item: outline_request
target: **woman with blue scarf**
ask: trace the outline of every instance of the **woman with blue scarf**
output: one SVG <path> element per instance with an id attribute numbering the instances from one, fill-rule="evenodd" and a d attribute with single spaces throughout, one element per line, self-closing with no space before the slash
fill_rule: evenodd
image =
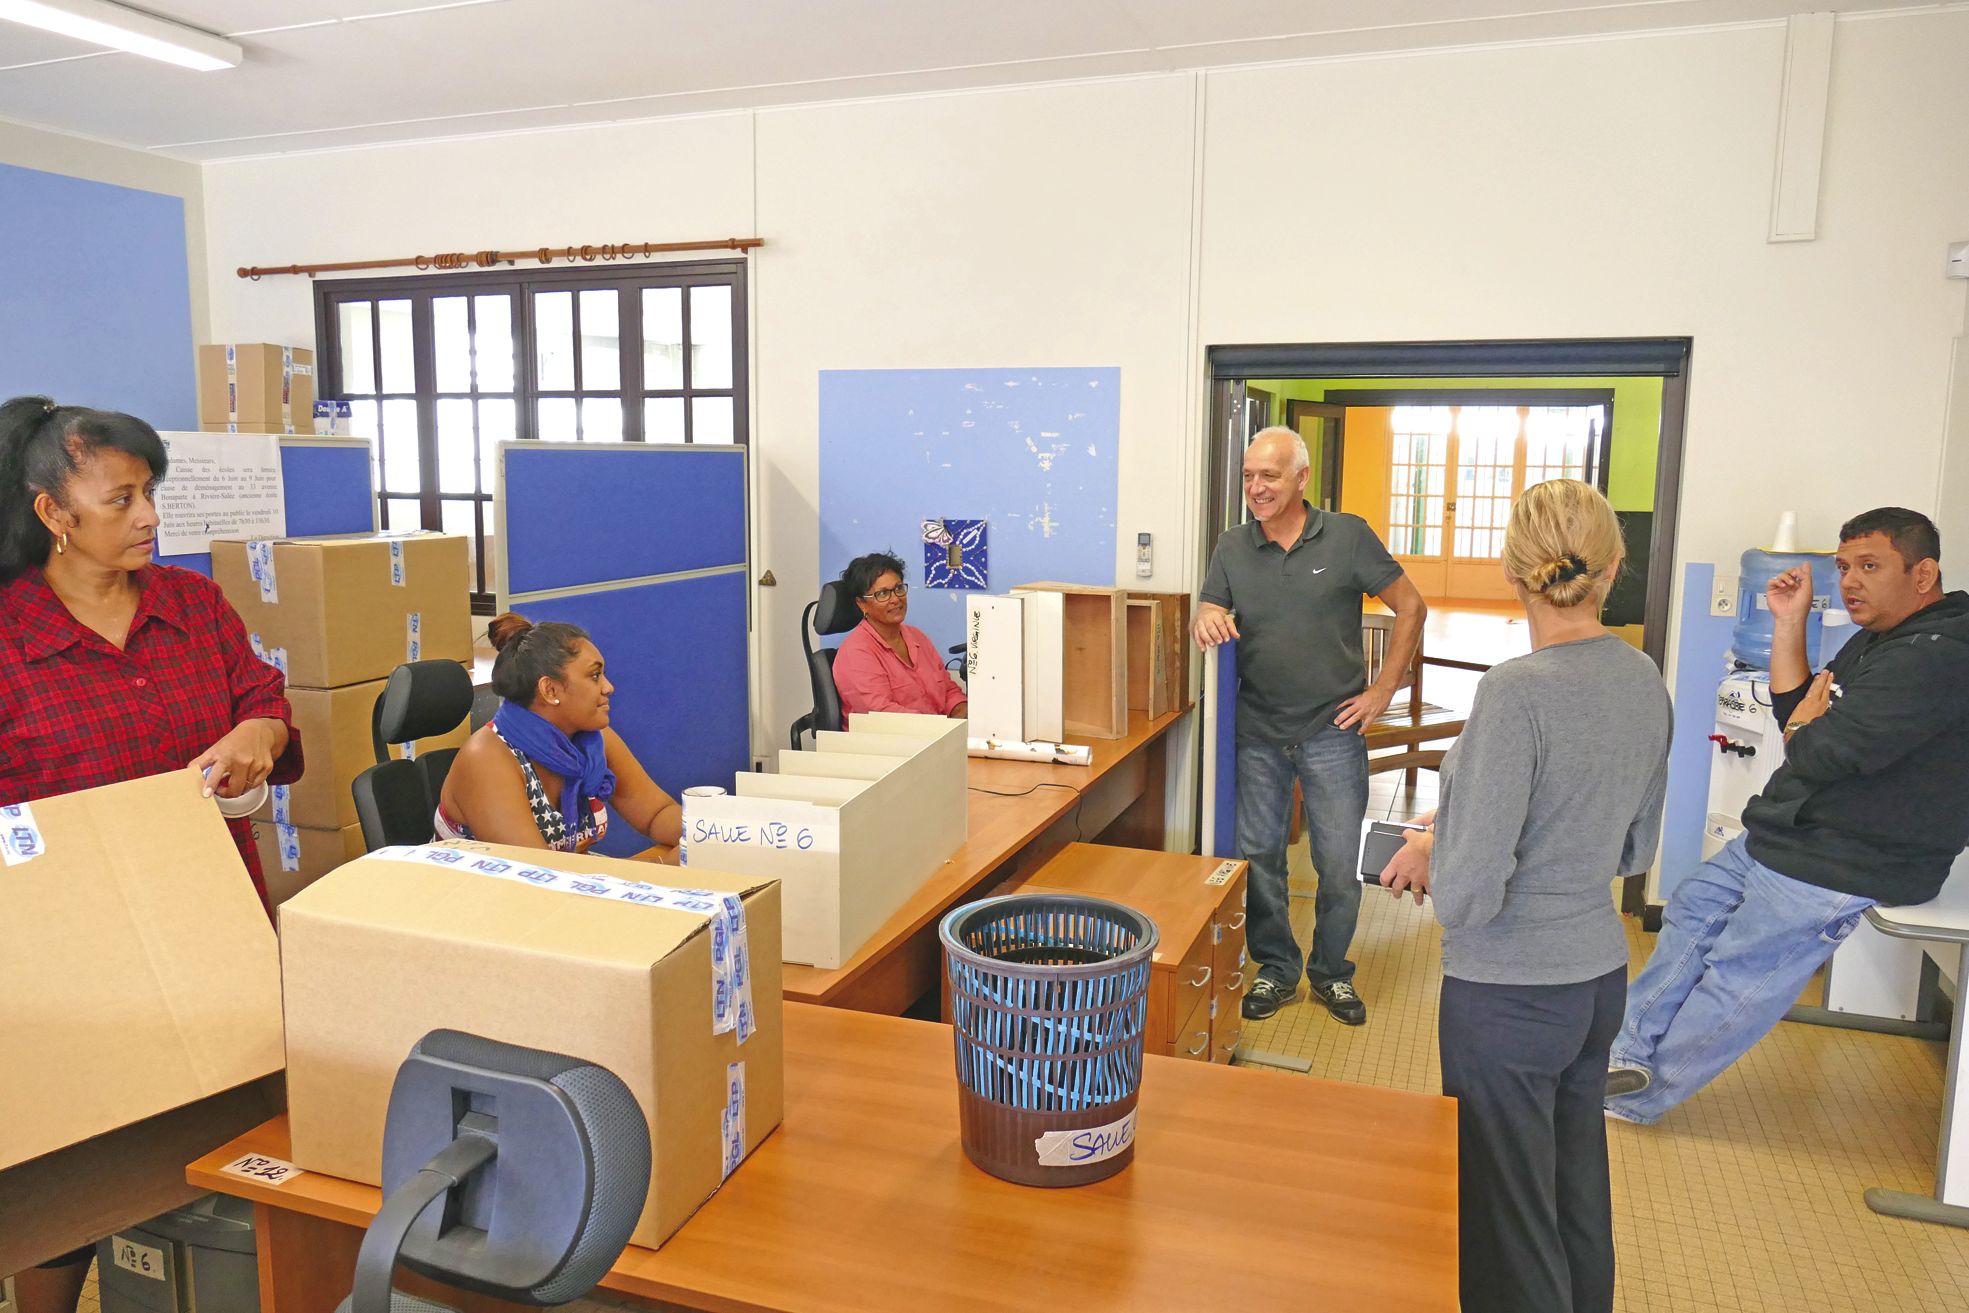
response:
<path id="1" fill-rule="evenodd" d="M 491 722 L 468 739 L 446 777 L 436 817 L 437 836 L 575 853 L 587 850 L 607 832 L 609 807 L 656 845 L 638 858 L 674 864 L 682 817 L 681 807 L 648 775 L 609 724 L 610 685 L 601 654 L 580 627 L 553 621 L 535 625 L 513 612 L 493 620 L 488 635 L 497 652 L 491 685 L 504 701 Z"/>

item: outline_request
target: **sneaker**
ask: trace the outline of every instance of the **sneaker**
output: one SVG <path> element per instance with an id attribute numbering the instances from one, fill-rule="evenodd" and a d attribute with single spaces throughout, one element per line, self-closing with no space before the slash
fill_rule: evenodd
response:
<path id="1" fill-rule="evenodd" d="M 1645 1069 L 1622 1066 L 1613 1066 L 1608 1069 L 1605 1098 L 1613 1098 L 1636 1094 L 1648 1088 L 1651 1083 L 1651 1073 Z"/>
<path id="2" fill-rule="evenodd" d="M 1242 1018 L 1249 1020 L 1262 1020 L 1270 1018 L 1294 998 L 1295 991 L 1270 978 L 1260 976 L 1245 995 L 1241 1007 Z"/>
<path id="3" fill-rule="evenodd" d="M 1312 995 L 1323 1003 L 1334 1018 L 1346 1025 L 1355 1026 L 1364 1024 L 1367 1016 L 1365 1005 L 1349 981 L 1341 980 L 1311 986 Z"/>

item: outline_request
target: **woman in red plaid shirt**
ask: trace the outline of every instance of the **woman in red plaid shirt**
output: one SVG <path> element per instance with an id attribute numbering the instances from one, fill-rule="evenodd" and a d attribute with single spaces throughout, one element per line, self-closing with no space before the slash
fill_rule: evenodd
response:
<path id="1" fill-rule="evenodd" d="M 152 426 L 132 417 L 28 397 L 0 404 L 0 804 L 31 800 L 193 766 L 208 770 L 208 792 L 234 797 L 263 782 L 298 779 L 303 761 L 280 673 L 254 656 L 242 623 L 213 582 L 195 572 L 151 563 L 159 521 L 152 495 L 168 464 L 163 444 Z M 22 1313 L 72 1310 L 87 1269 L 87 1249 L 19 1277 Z M 229 822 L 253 886 L 265 897 L 257 856 L 247 821 Z"/>

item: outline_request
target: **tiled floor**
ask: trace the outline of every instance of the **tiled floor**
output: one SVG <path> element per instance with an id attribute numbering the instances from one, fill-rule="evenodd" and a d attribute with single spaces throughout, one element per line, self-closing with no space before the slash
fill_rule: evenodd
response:
<path id="1" fill-rule="evenodd" d="M 1940 1044 L 1784 1022 L 1732 1070 L 1654 1128 L 1609 1122 L 1621 1313 L 1960 1313 L 1969 1308 L 1969 1231 L 1884 1218 L 1866 1209 L 1861 1191 L 1875 1185 L 1923 1193 L 1932 1190 L 1946 1053 Z M 1247 1026 L 1247 1048 L 1308 1058 L 1316 1075 L 1419 1091 L 1440 1091 L 1435 1035 L 1441 940 L 1430 909 L 1370 892 L 1364 903 L 1353 956 L 1371 1020 L 1362 1028 L 1344 1028 L 1303 998 L 1270 1021 Z M 1434 806 L 1434 775 L 1424 772 L 1418 798 L 1405 797 L 1392 775 L 1374 776 L 1375 809 L 1383 815 L 1405 816 Z M 1654 940 L 1629 921 L 1631 963 L 1638 970 Z M 1294 891 L 1312 889 L 1303 842 L 1293 854 Z M 1295 899 L 1295 922 L 1303 943 L 1310 935 L 1312 900 Z"/>

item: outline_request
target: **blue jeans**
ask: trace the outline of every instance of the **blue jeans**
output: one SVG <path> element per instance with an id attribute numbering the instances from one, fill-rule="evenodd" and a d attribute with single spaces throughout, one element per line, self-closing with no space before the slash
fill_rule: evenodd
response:
<path id="1" fill-rule="evenodd" d="M 1356 966 L 1346 957 L 1356 928 L 1362 892 L 1356 869 L 1369 788 L 1365 739 L 1358 732 L 1326 725 L 1301 742 L 1282 749 L 1248 741 L 1238 743 L 1236 767 L 1236 845 L 1249 864 L 1247 947 L 1260 975 L 1296 992 L 1302 972 L 1316 985 L 1352 979 Z M 1300 781 L 1311 860 L 1319 878 L 1311 953 L 1302 959 L 1290 922 L 1287 857 L 1293 779 Z"/>
<path id="2" fill-rule="evenodd" d="M 1655 950 L 1629 989 L 1627 1013 L 1610 1055 L 1610 1065 L 1648 1070 L 1652 1082 L 1643 1092 L 1606 1100 L 1606 1108 L 1629 1120 L 1651 1124 L 1723 1072 L 1783 1018 L 1815 971 L 1853 930 L 1873 900 L 1796 881 L 1755 861 L 1740 836 L 1676 887 L 1668 903 Z"/>

